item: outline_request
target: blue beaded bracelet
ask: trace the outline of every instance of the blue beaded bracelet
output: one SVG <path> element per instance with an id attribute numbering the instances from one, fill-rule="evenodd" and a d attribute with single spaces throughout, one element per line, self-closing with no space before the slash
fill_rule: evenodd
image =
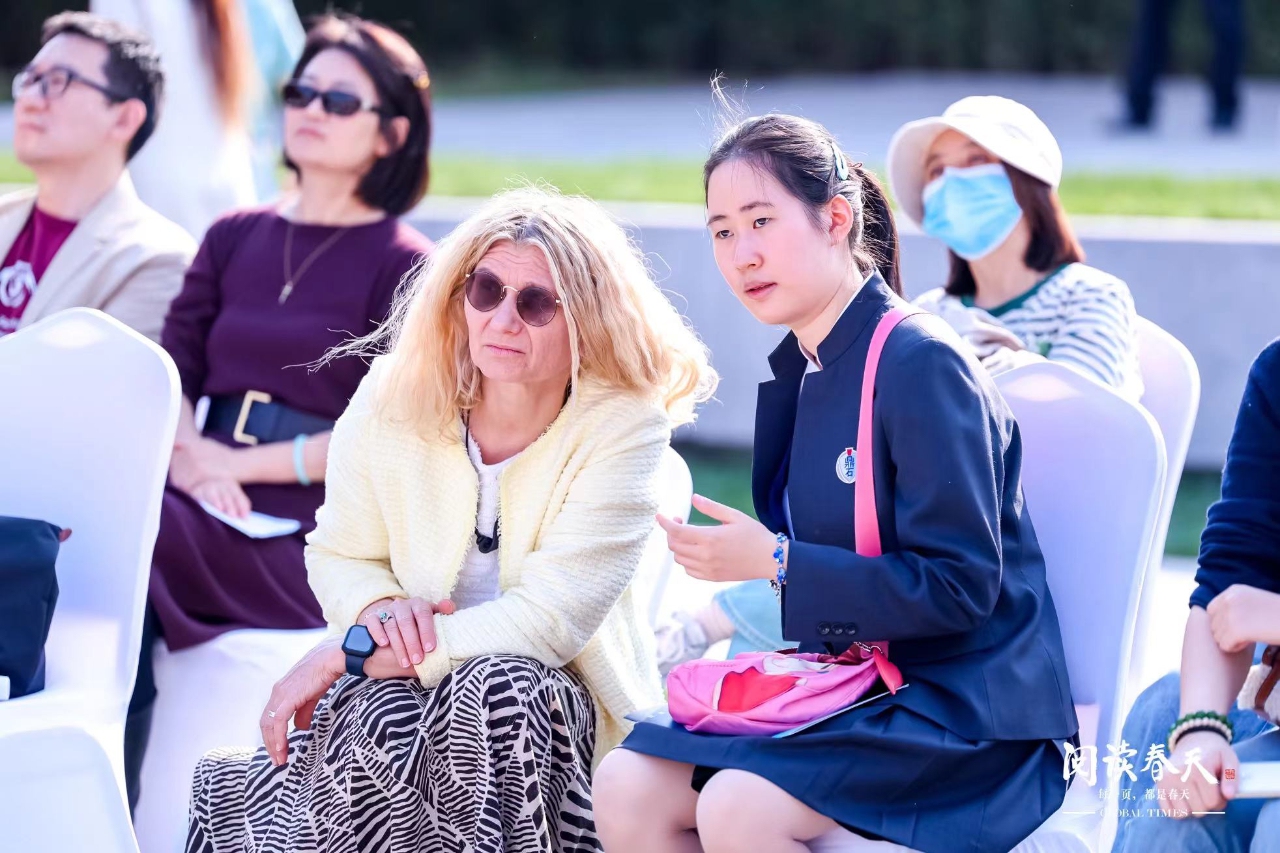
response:
<path id="1" fill-rule="evenodd" d="M 293 458 L 295 473 L 298 483 L 306 488 L 313 484 L 306 472 L 304 454 L 304 449 L 308 436 L 304 434 L 300 434 L 295 437 L 293 444 Z"/>
<path id="2" fill-rule="evenodd" d="M 770 583 L 775 592 L 780 595 L 782 587 L 785 586 L 787 574 L 785 562 L 786 554 L 783 546 L 789 540 L 785 533 L 780 532 L 776 534 L 776 545 L 773 555 L 777 568 L 776 578 L 771 580 Z"/>

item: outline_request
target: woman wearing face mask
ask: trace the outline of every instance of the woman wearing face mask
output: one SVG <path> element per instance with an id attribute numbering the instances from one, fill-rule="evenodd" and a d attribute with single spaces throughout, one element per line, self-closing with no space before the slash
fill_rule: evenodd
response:
<path id="1" fill-rule="evenodd" d="M 1136 401 L 1143 393 L 1136 355 L 1136 312 L 1126 283 L 1083 262 L 1085 257 L 1056 192 L 1062 176 L 1062 157 L 1058 144 L 1044 123 L 1028 108 L 1007 98 L 975 95 L 954 103 L 940 116 L 911 122 L 899 130 L 889 145 L 888 166 L 892 191 L 906 216 L 949 247 L 951 269 L 945 286 L 923 294 L 916 303 L 947 319 L 973 346 L 985 365 L 997 372 L 1024 360 L 1042 357 L 1069 365 Z"/>
<path id="2" fill-rule="evenodd" d="M 602 763 L 594 782 L 596 826 L 609 853 L 696 851 L 797 851 L 838 826 L 926 853 L 978 853 L 1005 853 L 1036 828 L 1064 800 L 1063 748 L 1077 733 L 1062 643 L 1038 545 L 1021 496 L 1019 433 L 991 378 L 961 350 L 944 322 L 925 313 L 902 320 L 885 341 L 875 384 L 872 462 L 840 465 L 857 442 L 863 376 L 875 330 L 886 313 L 907 306 L 899 294 L 897 233 L 876 178 L 845 159 L 824 127 L 789 115 L 745 119 L 719 140 L 704 168 L 708 224 L 717 265 L 733 293 L 759 321 L 792 330 L 769 358 L 774 378 L 759 387 L 752 473 L 756 519 L 695 495 L 694 507 L 723 523 L 705 528 L 658 516 L 678 561 L 692 576 L 717 581 L 774 580 L 781 593 L 783 635 L 806 652 L 840 654 L 857 641 L 890 640 L 890 655 L 910 685 L 787 737 L 698 735 L 672 723 L 666 713 L 649 717 Z M 883 557 L 863 557 L 854 551 L 854 482 L 873 471 Z"/>
<path id="3" fill-rule="evenodd" d="M 1143 391 L 1136 356 L 1136 316 L 1130 292 L 1123 281 L 1083 263 L 1084 255 L 1056 193 L 1062 170 L 1060 149 L 1045 125 L 1025 106 L 1000 97 L 968 97 L 951 106 L 942 116 L 910 123 L 897 133 L 889 150 L 889 166 L 893 192 L 908 216 L 950 247 L 951 271 L 947 285 L 924 293 L 916 303 L 947 320 L 971 346 L 990 372 L 998 373 L 1020 363 L 1044 357 L 1073 367 L 1136 401 Z M 679 613 L 656 629 L 660 672 L 704 654 L 710 645 L 731 638 L 730 653 L 782 648 L 776 601 L 761 582 L 726 589 L 697 613 Z"/>

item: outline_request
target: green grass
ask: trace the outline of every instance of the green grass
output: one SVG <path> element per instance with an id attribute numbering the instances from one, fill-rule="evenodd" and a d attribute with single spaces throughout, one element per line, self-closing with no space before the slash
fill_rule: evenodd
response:
<path id="1" fill-rule="evenodd" d="M 700 161 L 657 158 L 636 158 L 597 162 L 580 162 L 528 159 L 500 159 L 442 156 L 434 160 L 432 192 L 441 195 L 485 196 L 523 181 L 544 181 L 565 191 L 611 200 L 703 203 Z M 1066 176 L 1061 192 L 1065 207 L 1072 213 L 1082 215 L 1125 215 L 1280 220 L 1280 179 L 1223 178 L 1190 180 L 1158 175 L 1116 175 L 1078 174 Z"/>
<path id="2" fill-rule="evenodd" d="M 17 161 L 11 151 L 0 150 L 0 184 L 13 184 L 28 183 L 34 180 L 29 170 Z"/>
<path id="3" fill-rule="evenodd" d="M 701 494 L 754 516 L 750 486 L 751 453 L 747 450 L 709 447 L 695 444 L 680 444 L 676 448 L 690 466 L 695 490 Z M 1199 540 L 1209 505 L 1217 499 L 1220 491 L 1220 474 L 1211 472 L 1188 472 L 1183 475 L 1175 504 L 1166 546 L 1166 554 L 1195 557 L 1198 553 Z M 695 510 L 691 521 L 702 524 L 714 522 Z"/>
<path id="4" fill-rule="evenodd" d="M 701 163 L 697 160 L 654 157 L 588 161 L 438 155 L 433 158 L 431 191 L 433 195 L 486 197 L 498 191 L 527 182 L 545 182 L 566 192 L 583 194 L 603 200 L 667 202 L 702 204 Z M 1190 180 L 1158 175 L 1118 175 L 1074 174 L 1066 177 L 1061 191 L 1065 207 L 1074 214 L 1164 216 L 1280 220 L 1280 179 L 1219 178 Z M 0 151 L 0 184 L 30 182 L 30 173 L 16 161 L 11 152 Z"/>
<path id="5" fill-rule="evenodd" d="M 1207 509 L 1219 498 L 1221 487 L 1221 476 L 1219 472 L 1188 471 L 1184 473 L 1180 482 L 1165 549 L 1167 554 L 1194 557 L 1198 555 L 1200 535 L 1205 525 Z"/>
<path id="6" fill-rule="evenodd" d="M 582 162 L 528 159 L 501 159 L 445 155 L 432 158 L 431 194 L 447 196 L 486 196 L 526 181 L 546 182 L 566 192 L 610 200 L 703 203 L 701 184 L 701 164 L 697 161 L 657 158 L 643 158 L 598 162 Z"/>
<path id="7" fill-rule="evenodd" d="M 755 517 L 751 494 L 750 474 L 751 468 L 751 451 L 747 449 L 720 447 L 698 444 L 679 443 L 676 448 L 689 466 L 696 492 L 715 501 L 732 507 Z M 692 510 L 690 521 L 701 525 L 715 522 L 697 510 Z"/>
<path id="8" fill-rule="evenodd" d="M 1073 214 L 1155 216 L 1242 219 L 1280 219 L 1280 179 L 1222 178 L 1189 180 L 1159 175 L 1134 175 L 1114 176 L 1091 174 L 1076 174 L 1065 177 L 1060 194 L 1066 209 Z"/>

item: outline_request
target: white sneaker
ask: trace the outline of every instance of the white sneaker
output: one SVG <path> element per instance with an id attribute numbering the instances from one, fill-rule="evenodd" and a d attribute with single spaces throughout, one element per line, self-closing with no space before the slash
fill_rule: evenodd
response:
<path id="1" fill-rule="evenodd" d="M 664 680 L 672 668 L 681 663 L 703 657 L 709 646 L 709 641 L 703 628 L 692 614 L 685 612 L 679 612 L 666 622 L 656 628 L 655 633 L 658 669 Z"/>

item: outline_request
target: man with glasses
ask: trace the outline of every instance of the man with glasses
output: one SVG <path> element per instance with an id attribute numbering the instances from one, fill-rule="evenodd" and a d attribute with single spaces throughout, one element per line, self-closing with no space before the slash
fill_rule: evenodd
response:
<path id="1" fill-rule="evenodd" d="M 197 245 L 189 234 L 139 201 L 125 166 L 149 138 L 159 117 L 164 82 L 158 54 L 147 38 L 109 21 L 83 13 L 64 13 L 45 21 L 41 51 L 14 79 L 14 148 L 17 158 L 35 174 L 36 186 L 0 198 L 0 338 L 68 307 L 91 307 L 105 311 L 152 339 L 158 339 L 169 303 L 179 289 Z"/>

